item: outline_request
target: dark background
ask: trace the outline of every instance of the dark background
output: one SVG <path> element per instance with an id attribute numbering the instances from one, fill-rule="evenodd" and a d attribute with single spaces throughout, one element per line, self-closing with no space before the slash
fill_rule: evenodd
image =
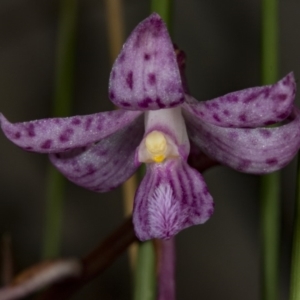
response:
<path id="1" fill-rule="evenodd" d="M 177 236 L 177 295 L 180 300 L 204 299 L 253 300 L 259 298 L 259 177 L 242 174 L 225 167 L 217 167 L 205 173 L 205 178 L 216 203 L 215 215 L 205 224 L 185 230 Z M 187 53 L 187 76 L 192 94 L 199 100 L 206 100 L 239 89 L 260 85 L 260 1 L 256 0 L 212 0 L 175 1 L 173 40 Z M 18 0 L 1 0 L 0 5 L 0 110 L 13 122 L 49 117 L 53 93 L 55 48 L 57 33 L 58 1 Z M 24 152 L 13 145 L 0 132 L 0 234 L 8 232 L 12 235 L 17 269 L 22 270 L 40 259 L 44 221 L 45 183 L 47 156 Z M 107 95 L 110 66 L 105 7 L 102 0 L 80 0 L 77 41 L 74 114 L 86 114 L 113 109 Z M 123 219 L 122 204 L 120 189 L 104 194 L 94 194 L 68 182 L 65 205 L 62 255 L 66 257 L 83 255 L 117 227 Z M 295 0 L 281 0 L 280 5 L 280 78 L 293 70 L 297 79 L 300 75 L 300 20 L 299 16 L 300 2 Z M 78 294 L 74 299 L 130 299 L 132 286 L 126 253 L 116 261 L 112 267 Z M 283 170 L 282 189 L 282 238 L 283 259 L 280 272 L 282 279 L 282 299 L 287 299 L 288 269 L 295 181 L 295 162 Z M 149 1 L 128 0 L 123 2 L 126 37 L 140 21 L 149 15 Z"/>

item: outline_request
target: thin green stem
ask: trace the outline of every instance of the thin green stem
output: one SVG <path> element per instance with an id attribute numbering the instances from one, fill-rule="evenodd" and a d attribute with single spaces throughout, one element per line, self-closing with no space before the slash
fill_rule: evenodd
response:
<path id="1" fill-rule="evenodd" d="M 60 0 L 60 13 L 59 20 L 58 37 L 56 53 L 56 66 L 55 87 L 55 91 L 53 107 L 53 114 L 56 116 L 66 116 L 70 115 L 74 91 L 74 87 L 73 80 L 74 82 L 75 56 L 75 50 L 76 28 L 77 19 L 78 1 L 76 0 Z"/>
<path id="2" fill-rule="evenodd" d="M 156 260 L 155 259 L 155 255 L 154 246 L 152 241 L 147 241 L 139 244 L 138 255 L 135 279 L 134 300 L 155 300 L 156 296 L 156 287 L 155 264 Z"/>
<path id="3" fill-rule="evenodd" d="M 171 16 L 172 18 L 172 9 L 173 5 L 172 0 L 152 0 L 151 3 L 151 11 L 154 12 L 158 13 L 165 22 L 169 30 L 170 30 L 172 23 Z"/>
<path id="4" fill-rule="evenodd" d="M 278 0 L 263 0 L 262 3 L 262 84 L 271 84 L 277 81 L 278 77 L 278 41 L 279 37 L 278 14 Z"/>
<path id="5" fill-rule="evenodd" d="M 133 300 L 138 300 L 143 299 L 148 300 L 152 300 L 156 299 L 156 286 L 157 288 L 156 279 L 156 253 L 154 245 L 154 240 L 150 240 L 145 242 L 139 242 L 137 250 L 137 259 L 135 267 L 135 274 L 133 290 Z M 140 169 L 139 175 L 144 176 L 146 172 L 146 168 L 143 164 Z"/>
<path id="6" fill-rule="evenodd" d="M 45 206 L 45 220 L 44 239 L 42 256 L 44 259 L 53 258 L 57 258 L 60 253 L 61 237 L 62 233 L 63 213 L 63 203 L 65 191 L 65 180 L 62 176 L 54 167 L 49 164 L 47 171 L 46 201 Z"/>
<path id="7" fill-rule="evenodd" d="M 280 200 L 279 202 L 280 189 L 279 185 L 280 179 L 279 171 L 268 175 L 262 176 L 261 181 L 261 221 L 262 243 L 262 299 L 267 300 L 277 300 L 279 292 L 278 290 L 279 276 L 279 248 L 280 228 L 279 224 L 280 214 Z"/>
<path id="8" fill-rule="evenodd" d="M 295 211 L 295 215 L 293 233 L 293 241 L 292 256 L 291 271 L 290 294 L 290 300 L 300 300 L 300 244 L 300 160 L 298 155 L 297 179 L 296 198 Z"/>
<path id="9" fill-rule="evenodd" d="M 60 11 L 56 57 L 55 91 L 53 105 L 53 116 L 66 116 L 70 115 L 74 89 L 73 82 L 75 51 L 75 33 L 77 13 L 77 0 L 60 0 Z M 42 254 L 43 258 L 50 258 L 57 257 L 60 251 L 60 247 L 62 230 L 63 208 L 63 203 L 65 191 L 64 184 L 64 180 L 61 174 L 56 171 L 52 166 L 49 166 L 47 173 L 46 202 L 46 214 L 43 250 Z"/>
<path id="10" fill-rule="evenodd" d="M 278 299 L 279 291 L 279 278 L 280 228 L 279 224 L 280 220 L 280 173 L 276 172 L 261 177 L 261 223 L 262 245 L 262 300 L 274 300 Z M 263 0 L 262 3 L 262 84 L 270 84 L 275 82 L 278 77 L 278 0 Z"/>

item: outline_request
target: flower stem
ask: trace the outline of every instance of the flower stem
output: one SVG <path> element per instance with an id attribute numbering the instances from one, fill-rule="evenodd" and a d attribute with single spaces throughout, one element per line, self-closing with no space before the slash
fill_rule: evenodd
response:
<path id="1" fill-rule="evenodd" d="M 279 246 L 280 228 L 279 224 L 280 208 L 280 203 L 279 198 L 280 190 L 279 183 L 280 179 L 279 172 L 275 172 L 275 173 L 263 176 L 261 179 L 261 211 L 262 257 L 262 299 L 267 300 L 275 300 L 278 298 L 279 264 Z"/>
<path id="2" fill-rule="evenodd" d="M 261 221 L 262 255 L 262 299 L 267 300 L 274 300 L 278 299 L 279 291 L 278 292 L 279 282 L 279 252 L 280 228 L 279 224 L 280 216 L 280 172 L 276 172 L 261 177 Z M 263 0 L 262 3 L 262 84 L 270 84 L 275 82 L 278 77 L 278 0 Z"/>
<path id="3" fill-rule="evenodd" d="M 299 286 L 300 278 L 300 160 L 298 154 L 297 180 L 296 197 L 295 211 L 295 215 L 293 233 L 293 245 L 292 252 L 291 271 L 290 294 L 290 300 L 300 300 L 300 284 Z"/>
<path id="4" fill-rule="evenodd" d="M 158 300 L 175 300 L 175 238 L 172 238 L 168 240 L 159 240 L 160 248 L 159 246 L 158 261 Z"/>
<path id="5" fill-rule="evenodd" d="M 121 49 L 124 42 L 124 23 L 122 11 L 122 0 L 105 0 L 106 16 L 107 28 L 108 32 L 109 48 L 111 63 L 114 62 Z"/>
<path id="6" fill-rule="evenodd" d="M 152 241 L 148 241 L 140 243 L 138 251 L 138 256 L 136 270 L 135 279 L 134 300 L 155 300 L 156 295 L 155 272 L 155 257 L 154 246 Z"/>
<path id="7" fill-rule="evenodd" d="M 275 82 L 278 78 L 278 38 L 279 34 L 278 21 L 278 0 L 263 0 L 262 3 L 262 84 L 271 84 Z"/>
<path id="8" fill-rule="evenodd" d="M 55 86 L 53 106 L 53 116 L 66 116 L 70 115 L 71 108 L 71 104 L 73 97 L 73 82 L 75 51 L 75 32 L 77 13 L 77 0 L 60 0 L 60 10 L 59 23 L 58 38 L 56 54 L 56 67 Z M 44 240 L 42 258 L 53 258 L 58 256 L 60 251 L 60 244 L 62 227 L 64 190 L 64 179 L 60 173 L 49 164 L 47 175 L 46 200 L 46 215 Z"/>

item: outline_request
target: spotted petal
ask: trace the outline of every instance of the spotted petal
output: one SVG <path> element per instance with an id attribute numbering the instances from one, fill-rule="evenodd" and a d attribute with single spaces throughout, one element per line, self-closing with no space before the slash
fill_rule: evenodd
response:
<path id="1" fill-rule="evenodd" d="M 75 149 L 62 153 L 50 154 L 50 160 L 61 173 L 65 175 L 68 179 L 76 184 L 91 190 L 99 192 L 105 192 L 111 190 L 119 185 L 129 178 L 136 170 L 139 164 L 134 163 L 135 150 L 138 146 L 143 136 L 144 129 L 142 115 L 133 122 L 111 135 L 90 146 Z"/>
<path id="2" fill-rule="evenodd" d="M 158 14 L 154 13 L 137 26 L 125 43 L 122 50 L 114 64 L 110 75 L 109 90 L 109 95 L 112 102 L 120 108 L 132 110 L 144 110 L 166 108 L 177 106 L 184 101 L 182 85 L 176 59 L 175 52 L 166 27 L 163 21 Z"/>
<path id="3" fill-rule="evenodd" d="M 80 147 L 86 146 L 108 136 L 122 128 L 136 119 L 142 113 L 140 112 L 117 110 L 115 111 L 105 112 L 82 116 L 76 116 L 65 118 L 53 118 L 12 124 L 0 113 L 1 128 L 6 136 L 14 143 L 25 150 L 43 153 L 50 153 L 61 152 Z"/>
<path id="4" fill-rule="evenodd" d="M 200 102 L 194 101 L 188 96 L 187 100 L 191 104 L 184 107 L 191 113 L 209 123 L 224 127 L 254 127 L 273 124 L 282 121 L 290 115 L 292 109 L 296 91 L 296 85 L 293 73 L 290 73 L 274 85 L 250 88 L 244 90 L 238 91 L 207 101 Z"/>
<path id="5" fill-rule="evenodd" d="M 213 200 L 201 175 L 195 170 L 189 167 L 187 163 L 180 159 L 168 159 L 165 163 L 159 164 L 148 164 L 146 174 L 138 189 L 135 199 L 133 217 L 134 226 L 137 237 L 141 240 L 146 240 L 154 238 L 159 238 L 168 239 L 183 229 L 190 226 L 203 223 L 209 219 L 213 212 Z"/>
<path id="6" fill-rule="evenodd" d="M 225 165 L 242 172 L 259 174 L 268 173 L 280 169 L 289 163 L 298 151 L 300 144 L 300 113 L 298 109 L 294 108 L 291 116 L 287 119 L 287 123 L 278 127 L 266 128 L 229 128 L 221 127 L 202 121 L 185 110 L 184 114 L 190 139 L 207 155 Z"/>

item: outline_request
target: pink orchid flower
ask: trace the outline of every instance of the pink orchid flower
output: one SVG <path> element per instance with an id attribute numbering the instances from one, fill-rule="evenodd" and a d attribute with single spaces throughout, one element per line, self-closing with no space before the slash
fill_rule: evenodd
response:
<path id="1" fill-rule="evenodd" d="M 143 162 L 147 165 L 146 173 L 135 195 L 133 218 L 136 233 L 139 239 L 144 240 L 155 238 L 170 238 L 184 228 L 207 221 L 213 213 L 214 207 L 212 198 L 201 174 L 186 163 L 192 146 L 211 158 L 238 171 L 257 174 L 267 173 L 280 169 L 290 162 L 300 147 L 300 113 L 293 105 L 296 88 L 295 82 L 292 72 L 274 85 L 250 88 L 231 93 L 209 101 L 198 102 L 185 92 L 172 43 L 165 25 L 159 15 L 154 13 L 138 25 L 128 38 L 112 68 L 109 84 L 109 98 L 120 110 L 66 118 L 53 118 L 13 124 L 0 115 L 1 126 L 4 133 L 12 142 L 25 150 L 49 154 L 51 162 L 71 181 L 83 187 L 98 192 L 104 192 L 114 189 L 129 178 Z M 280 124 L 276 127 L 266 127 L 276 123 Z"/>

